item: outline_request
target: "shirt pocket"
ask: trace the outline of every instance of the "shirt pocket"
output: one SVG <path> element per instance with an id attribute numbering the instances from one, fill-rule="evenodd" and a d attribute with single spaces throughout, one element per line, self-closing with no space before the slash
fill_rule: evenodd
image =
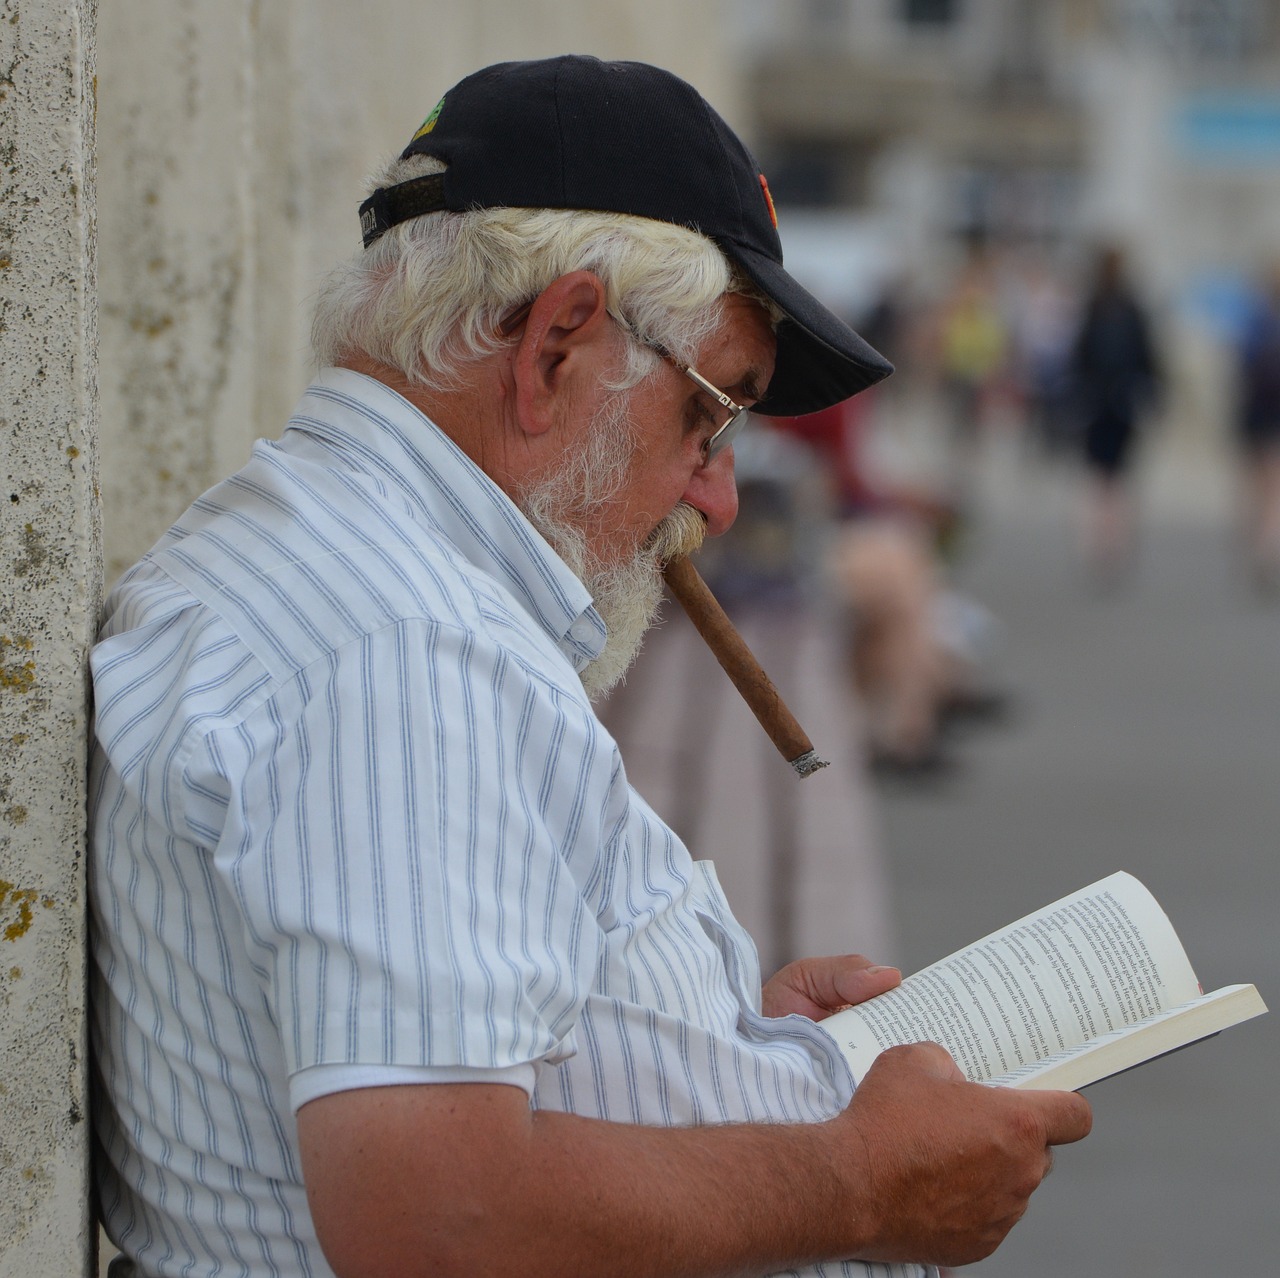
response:
<path id="1" fill-rule="evenodd" d="M 691 884 L 691 901 L 694 914 L 704 933 L 716 948 L 723 962 L 729 983 L 737 998 L 742 1011 L 758 1017 L 761 1007 L 761 974 L 758 954 L 754 941 L 734 917 L 719 881 L 713 861 L 702 860 L 693 862 L 694 873 Z"/>
<path id="2" fill-rule="evenodd" d="M 798 1052 L 807 1062 L 807 1068 L 827 1098 L 832 1114 L 850 1102 L 854 1088 L 853 1077 L 834 1039 L 817 1023 L 803 1016 L 765 1017 L 761 1009 L 761 973 L 757 949 L 752 939 L 733 916 L 711 860 L 694 862 L 693 909 L 701 928 L 720 953 L 730 986 L 739 1004 L 738 1031 L 744 1040 L 773 1051 Z"/>

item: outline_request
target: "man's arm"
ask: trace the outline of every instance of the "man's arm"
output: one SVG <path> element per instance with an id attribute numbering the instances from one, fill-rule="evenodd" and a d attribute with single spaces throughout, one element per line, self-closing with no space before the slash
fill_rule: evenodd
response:
<path id="1" fill-rule="evenodd" d="M 1049 1146 L 1081 1139 L 1091 1126 L 1089 1105 L 1075 1093 L 1010 1091 L 969 1084 L 941 1047 L 919 1044 L 887 1051 L 867 1074 L 848 1109 L 827 1123 L 663 1128 L 636 1126 L 530 1109 L 519 1089 L 486 1085 L 431 1085 L 366 1089 L 324 1097 L 304 1105 L 297 1116 L 304 1175 L 316 1229 L 330 1263 L 342 1278 L 460 1274 L 676 1276 L 762 1273 L 819 1260 L 849 1257 L 964 1264 L 990 1254 L 1021 1215 L 1051 1162 Z"/>

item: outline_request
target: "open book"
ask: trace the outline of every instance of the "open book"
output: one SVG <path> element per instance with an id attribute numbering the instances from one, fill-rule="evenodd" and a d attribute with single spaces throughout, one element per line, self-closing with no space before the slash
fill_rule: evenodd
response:
<path id="1" fill-rule="evenodd" d="M 821 1025 L 835 1037 L 859 1081 L 880 1052 L 895 1045 L 932 1039 L 947 1048 L 969 1080 L 1014 1087 L 1076 1090 L 1267 1011 L 1254 985 L 1231 985 L 1204 995 L 1170 921 L 1147 889 L 1123 871 L 1033 913 L 904 980 L 898 988 L 827 1018 Z"/>

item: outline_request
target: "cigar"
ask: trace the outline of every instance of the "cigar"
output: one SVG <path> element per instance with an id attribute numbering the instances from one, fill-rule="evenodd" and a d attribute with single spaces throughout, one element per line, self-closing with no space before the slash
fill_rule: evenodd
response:
<path id="1" fill-rule="evenodd" d="M 802 779 L 827 766 L 828 762 L 817 755 L 812 743 L 780 696 L 777 690 L 688 558 L 680 555 L 667 563 L 663 571 L 666 583 L 775 746 Z"/>

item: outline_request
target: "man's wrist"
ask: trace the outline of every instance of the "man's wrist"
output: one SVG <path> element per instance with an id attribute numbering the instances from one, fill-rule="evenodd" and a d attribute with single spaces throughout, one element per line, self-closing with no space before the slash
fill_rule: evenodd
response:
<path id="1" fill-rule="evenodd" d="M 816 1199 L 824 1201 L 822 1215 L 827 1233 L 819 1239 L 825 1255 L 849 1258 L 873 1255 L 880 1237 L 879 1214 L 875 1208 L 875 1172 L 866 1138 L 855 1115 L 847 1111 L 810 1129 L 815 1141 L 816 1168 L 810 1180 Z"/>

